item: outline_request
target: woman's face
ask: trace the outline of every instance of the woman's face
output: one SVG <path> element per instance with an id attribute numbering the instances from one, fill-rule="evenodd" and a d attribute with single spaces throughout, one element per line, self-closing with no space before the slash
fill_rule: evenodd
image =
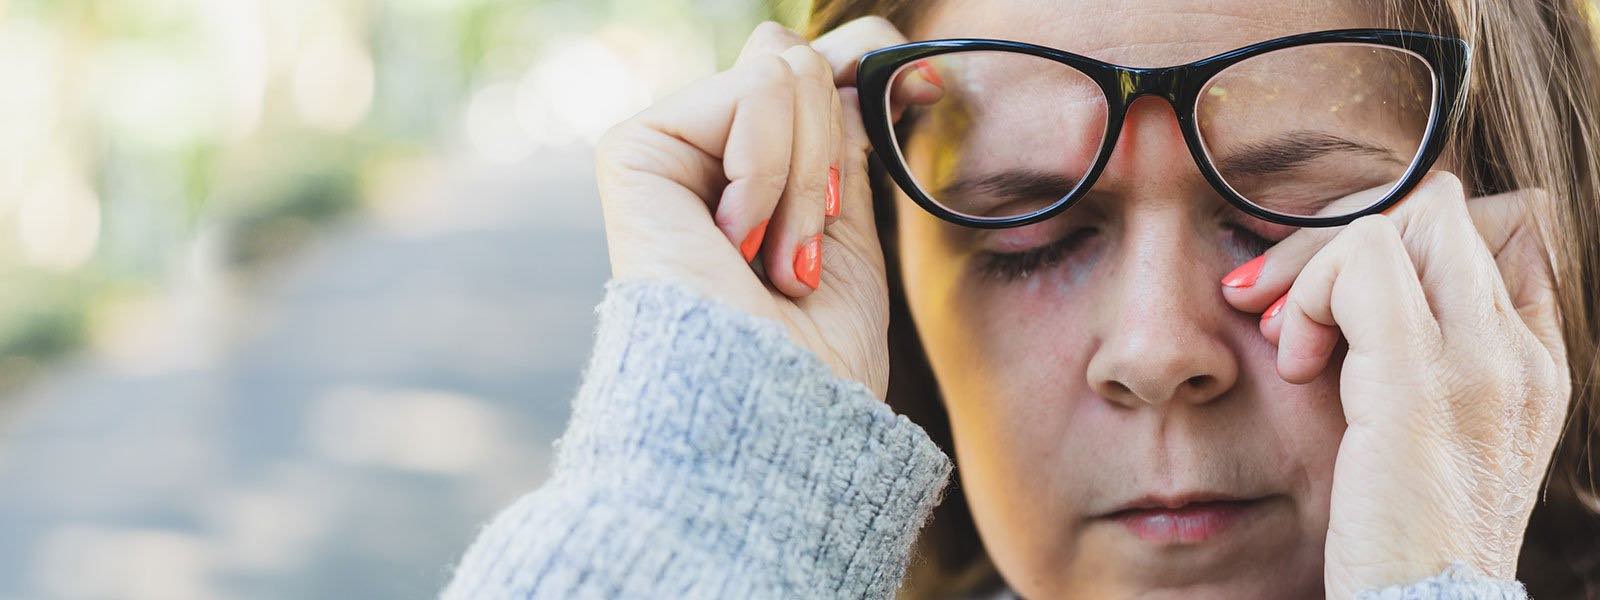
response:
<path id="1" fill-rule="evenodd" d="M 1226 204 L 1203 180 L 1187 150 L 1169 104 L 1146 96 L 1131 107 L 1112 158 L 1089 196 L 1057 218 L 1021 228 L 983 231 L 948 225 L 899 195 L 899 247 L 909 305 L 947 404 L 964 489 L 988 552 L 1012 588 L 1029 597 L 1295 597 L 1321 594 L 1323 549 L 1334 460 L 1344 426 L 1338 399 L 1338 361 L 1323 377 L 1305 386 L 1284 383 L 1275 372 L 1275 348 L 1258 333 L 1258 316 L 1230 309 L 1221 295 L 1220 278 L 1291 230 L 1252 219 Z M 918 23 L 910 38 L 984 37 L 1033 42 L 1132 67 L 1179 64 L 1267 39 L 1315 30 L 1384 25 L 1366 4 L 1195 0 L 1075 3 L 1018 0 L 1007 2 L 942 2 Z M 1014 156 L 1039 136 L 1016 119 L 986 123 L 977 120 L 962 160 Z M 1383 109 L 1404 103 L 1380 103 L 1341 121 L 1366 140 L 1390 137 L 1396 117 Z M 1253 116 L 1265 123 L 1328 107 L 1328 89 L 1309 94 L 1291 89 L 1279 115 L 1267 110 Z M 1074 237 L 1054 259 L 1022 268 L 992 257 L 1037 247 Z M 992 73 L 964 82 L 946 73 L 945 88 L 982 85 L 991 98 L 1025 78 Z M 907 162 L 932 161 L 929 146 L 909 145 Z M 1353 157 L 1328 162 L 1323 175 L 1361 163 Z"/>

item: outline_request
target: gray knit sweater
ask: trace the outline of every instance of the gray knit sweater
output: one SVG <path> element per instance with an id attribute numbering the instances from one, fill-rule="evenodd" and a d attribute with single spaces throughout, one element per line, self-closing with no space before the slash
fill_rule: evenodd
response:
<path id="1" fill-rule="evenodd" d="M 747 314 L 674 283 L 652 280 L 612 280 L 599 307 L 596 343 L 574 403 L 570 425 L 558 442 L 552 478 L 495 516 L 465 553 L 443 597 L 456 598 L 890 598 L 901 584 L 914 538 L 941 497 L 954 463 L 919 426 L 894 412 L 863 385 L 837 376 L 812 353 L 792 342 L 781 324 Z M 1459 563 L 1433 579 L 1371 593 L 1386 599 L 1525 598 L 1519 583 L 1486 579 Z"/>

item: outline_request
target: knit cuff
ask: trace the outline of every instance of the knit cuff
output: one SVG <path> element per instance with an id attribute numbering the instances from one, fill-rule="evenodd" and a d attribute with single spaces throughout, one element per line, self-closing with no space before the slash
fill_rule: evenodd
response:
<path id="1" fill-rule="evenodd" d="M 1413 583 L 1366 591 L 1358 595 L 1358 600 L 1526 600 L 1528 596 L 1524 586 L 1516 581 L 1493 578 L 1464 562 L 1453 562 L 1439 575 Z"/>
<path id="2" fill-rule="evenodd" d="M 676 283 L 658 280 L 611 280 L 600 306 L 596 346 L 576 400 L 570 427 L 559 442 L 555 478 L 580 478 L 624 493 L 642 505 L 681 517 L 684 533 L 728 552 L 730 568 L 754 568 L 773 573 L 779 587 L 853 597 L 889 597 L 898 587 L 913 540 L 941 496 L 954 464 L 917 424 L 891 410 L 863 384 L 839 377 L 813 353 L 793 342 L 782 324 L 745 313 Z"/>

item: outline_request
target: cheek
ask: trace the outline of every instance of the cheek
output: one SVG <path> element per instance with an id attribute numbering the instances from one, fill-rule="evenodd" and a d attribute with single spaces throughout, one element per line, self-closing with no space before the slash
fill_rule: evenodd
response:
<path id="1" fill-rule="evenodd" d="M 968 256 L 947 238 L 946 225 L 916 207 L 903 197 L 900 253 L 907 300 L 922 344 L 952 413 L 971 412 L 973 418 L 1000 426 L 1034 426 L 1058 416 L 1067 399 L 1086 389 L 1083 378 L 1090 352 L 1087 325 L 1092 322 L 1093 304 L 1082 294 L 1073 293 L 1087 283 L 1070 268 L 1048 269 L 1020 282 L 1004 282 L 987 277 L 968 266 Z"/>
<path id="2" fill-rule="evenodd" d="M 1244 350 L 1245 358 L 1241 367 L 1253 390 L 1249 400 L 1258 435 L 1270 436 L 1255 447 L 1269 448 L 1277 464 L 1290 465 L 1291 471 L 1286 475 L 1299 512 L 1303 533 L 1320 537 L 1326 532 L 1334 464 L 1346 425 L 1339 400 L 1338 374 L 1341 369 L 1342 357 L 1337 355 L 1322 376 L 1304 385 L 1287 384 L 1276 373 L 1274 347 L 1258 337 Z"/>
<path id="3" fill-rule="evenodd" d="M 1093 303 L 1069 293 L 1071 286 L 1044 276 L 1045 286 L 976 281 L 958 253 L 939 241 L 938 223 L 927 223 L 923 212 L 902 205 L 901 255 L 907 300 L 949 416 L 962 483 L 975 521 L 992 556 L 1006 564 L 1069 565 L 1076 515 L 1084 506 L 1085 482 L 1093 480 L 1094 462 L 1084 460 L 1110 441 L 1081 426 L 1085 421 L 1079 412 L 1092 404 L 1084 376 L 1091 349 L 1085 327 L 1092 317 Z"/>

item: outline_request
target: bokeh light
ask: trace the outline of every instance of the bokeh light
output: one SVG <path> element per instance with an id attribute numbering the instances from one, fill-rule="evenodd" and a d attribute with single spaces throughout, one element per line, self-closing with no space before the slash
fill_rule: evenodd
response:
<path id="1" fill-rule="evenodd" d="M 773 17 L 793 24 L 806 5 L 786 0 L 0 0 L 0 279 L 0 532 L 0 598 L 432 597 L 481 523 L 543 479 L 591 338 L 592 309 L 608 269 L 592 175 L 592 145 L 609 127 L 686 84 L 730 64 L 755 22 Z"/>

